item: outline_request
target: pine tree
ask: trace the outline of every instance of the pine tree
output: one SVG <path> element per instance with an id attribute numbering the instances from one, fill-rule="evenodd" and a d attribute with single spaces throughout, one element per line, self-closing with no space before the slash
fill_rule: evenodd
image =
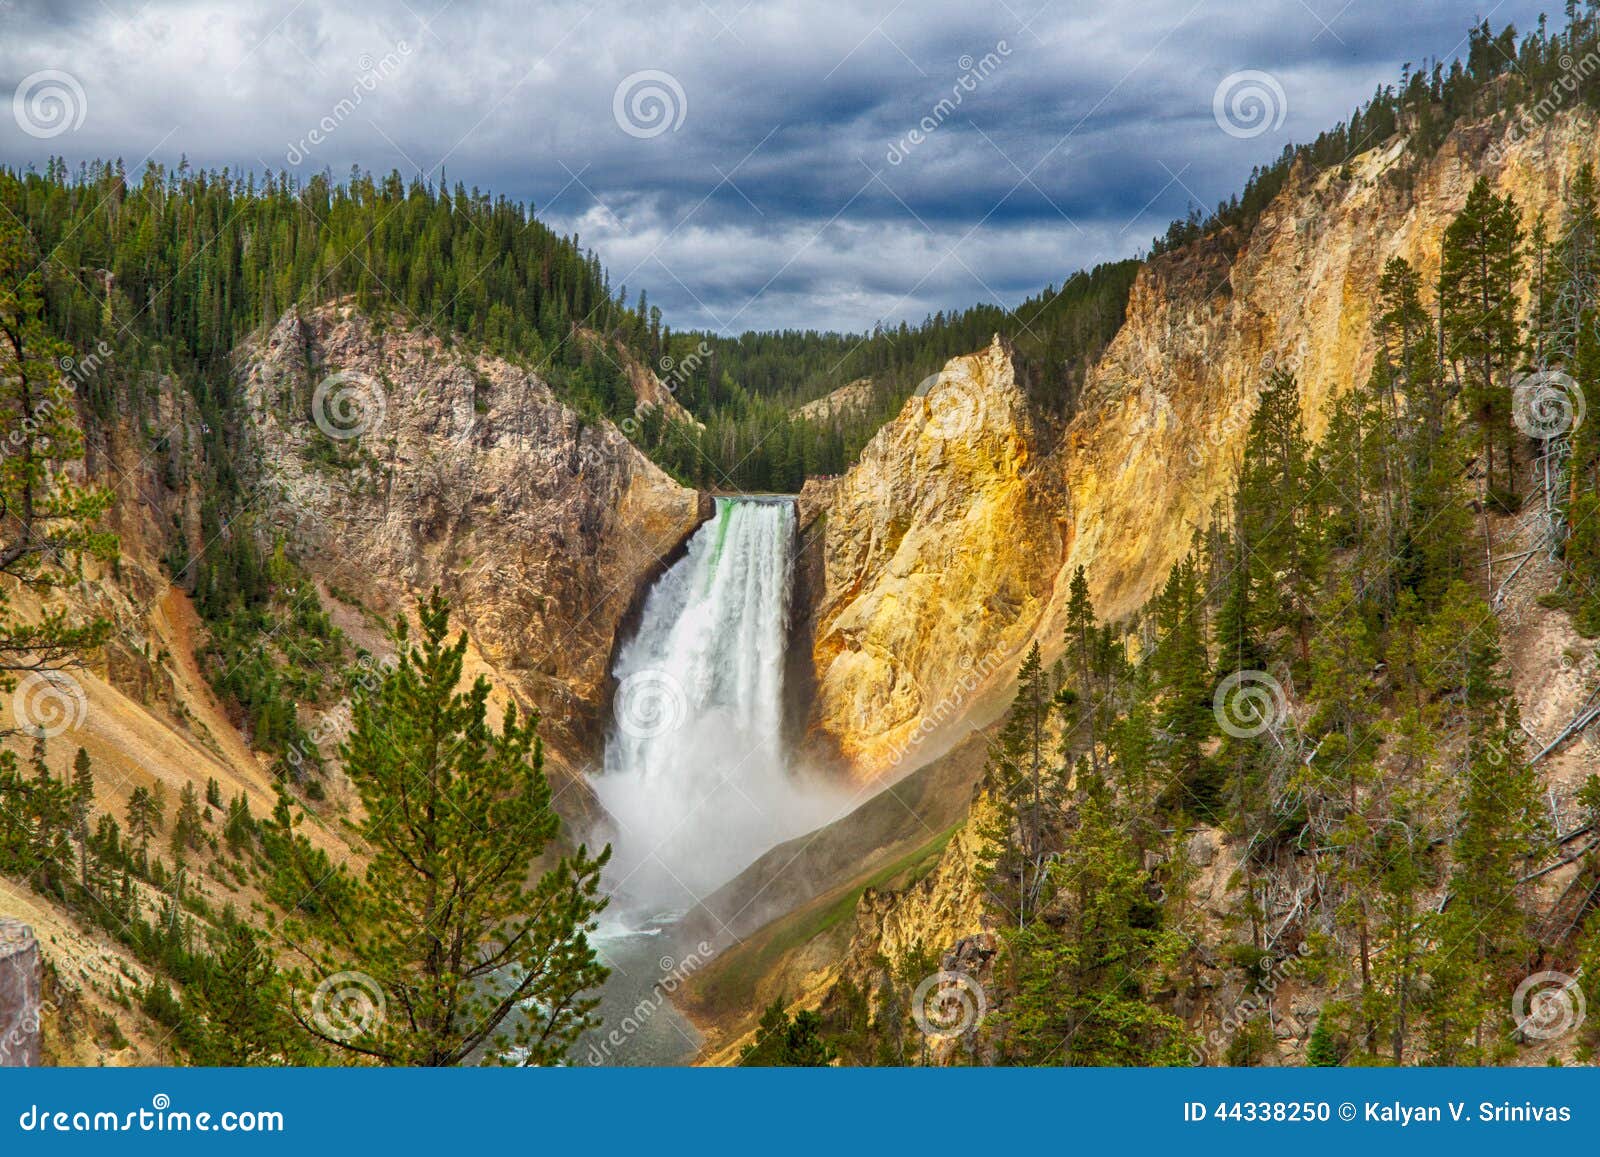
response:
<path id="1" fill-rule="evenodd" d="M 1075 570 L 1070 583 L 1066 625 L 1064 631 L 1070 684 L 1076 694 L 1076 702 L 1070 705 L 1073 714 L 1062 742 L 1068 752 L 1080 748 L 1087 750 L 1092 768 L 1098 773 L 1101 767 L 1100 748 L 1104 702 L 1102 642 L 1084 568 L 1081 564 Z"/>
<path id="2" fill-rule="evenodd" d="M 191 1006 L 197 1028 L 190 1047 L 196 1064 L 216 1066 L 241 1066 L 304 1061 L 306 1049 L 287 1011 L 288 997 L 283 979 L 270 955 L 260 947 L 257 934 L 247 925 L 228 918 L 212 935 L 212 951 L 196 981 L 188 987 L 185 1004 Z"/>
<path id="3" fill-rule="evenodd" d="M 1465 783 L 1452 848 L 1451 896 L 1444 912 L 1434 915 L 1428 971 L 1432 981 L 1428 1034 L 1434 1063 L 1484 1063 L 1496 1058 L 1510 1024 L 1498 988 L 1499 978 L 1523 959 L 1528 947 L 1526 920 L 1518 899 L 1518 864 L 1538 850 L 1545 836 L 1538 809 L 1536 781 L 1525 759 L 1516 703 L 1505 687 L 1495 619 L 1489 614 L 1470 635 L 1457 625 L 1465 615 L 1459 612 L 1440 626 L 1433 645 L 1452 659 L 1440 664 L 1441 678 L 1453 683 L 1457 711 L 1468 730 L 1460 767 Z M 1476 613 L 1471 594 L 1459 589 L 1441 615 L 1457 606 L 1466 614 Z"/>
<path id="4" fill-rule="evenodd" d="M 186 782 L 181 790 L 179 806 L 174 822 L 171 835 L 171 845 L 175 856 L 200 849 L 203 832 L 203 825 L 198 796 L 191 782 Z"/>
<path id="5" fill-rule="evenodd" d="M 71 819 L 73 835 L 79 846 L 80 885 L 88 892 L 90 885 L 90 856 L 89 819 L 93 812 L 94 796 L 94 783 L 91 760 L 86 750 L 79 746 L 74 759 L 71 786 Z"/>
<path id="6" fill-rule="evenodd" d="M 1156 754 L 1167 775 L 1165 802 L 1176 811 L 1210 813 L 1218 806 L 1219 793 L 1215 767 L 1203 747 L 1217 731 L 1212 676 L 1205 640 L 1206 627 L 1198 564 L 1192 553 L 1174 567 L 1156 601 L 1155 616 L 1158 639 L 1150 658 L 1155 681 L 1152 690 L 1156 693 Z"/>
<path id="7" fill-rule="evenodd" d="M 1514 200 L 1494 194 L 1486 178 L 1477 178 L 1460 213 L 1445 231 L 1440 277 L 1440 301 L 1446 360 L 1453 364 L 1478 427 L 1486 458 L 1486 478 L 1491 498 L 1515 509 L 1516 486 L 1510 379 L 1522 352 L 1516 291 L 1523 269 L 1521 225 Z M 1496 479 L 1496 442 L 1500 444 L 1498 486 Z"/>
<path id="8" fill-rule="evenodd" d="M 150 839 L 162 829 L 162 822 L 157 803 L 149 790 L 141 785 L 132 788 L 127 806 L 126 816 L 130 838 L 138 843 L 140 857 L 144 856 Z"/>
<path id="9" fill-rule="evenodd" d="M 460 690 L 467 637 L 448 642 L 449 606 L 437 592 L 419 606 L 420 634 L 414 641 L 404 619 L 394 629 L 398 660 L 375 688 L 356 698 L 352 731 L 339 753 L 366 809 L 362 835 L 373 849 L 358 919 L 344 919 L 342 949 L 386 994 L 389 1016 L 352 1040 L 333 1040 L 311 1023 L 307 1028 L 342 1048 L 392 1065 L 457 1065 L 484 1047 L 503 1059 L 514 1046 L 523 1064 L 558 1063 L 579 1034 L 593 1023 L 597 998 L 587 994 L 607 976 L 587 938 L 605 901 L 598 888 L 609 849 L 594 857 L 581 845 L 528 886 L 527 870 L 558 833 L 535 717 L 520 722 L 509 704 L 498 733 L 487 725 L 489 685 L 482 677 Z"/>
<path id="10" fill-rule="evenodd" d="M 1045 844 L 1052 802 L 1046 790 L 1052 777 L 1049 762 L 1049 719 L 1055 703 L 1037 642 L 1031 647 L 1018 671 L 1018 688 L 1010 713 L 991 752 L 986 777 L 995 806 L 992 821 L 984 826 L 983 866 L 990 900 L 1020 926 L 1026 924 L 1037 907 L 1044 880 Z"/>
<path id="11" fill-rule="evenodd" d="M 1005 931 L 1008 998 L 1000 1032 L 1001 1049 L 1008 1063 L 1078 1065 L 1164 1065 L 1185 1063 L 1191 1042 L 1181 1020 L 1151 1000 L 1182 951 L 1183 936 L 1163 926 L 1161 909 L 1149 899 L 1141 857 L 1120 819 L 1110 791 L 1091 774 L 1084 777 L 1075 824 L 1051 870 L 1059 898 L 1053 909 L 1061 917 Z"/>
<path id="12" fill-rule="evenodd" d="M 758 1026 L 755 1042 L 741 1048 L 739 1064 L 743 1067 L 824 1067 L 832 1064 L 839 1056 L 834 1046 L 821 1035 L 822 1019 L 815 1010 L 800 1010 L 791 1018 L 786 1010 L 783 998 L 779 996 L 764 1010 Z"/>
<path id="13" fill-rule="evenodd" d="M 1270 375 L 1251 421 L 1235 499 L 1241 544 L 1253 567 L 1255 588 L 1262 596 L 1263 625 L 1270 629 L 1286 628 L 1298 643 L 1297 656 L 1301 662 L 1308 658 L 1313 592 L 1320 573 L 1316 547 L 1318 528 L 1313 524 L 1310 504 L 1305 501 L 1310 473 L 1310 453 L 1305 435 L 1298 382 L 1292 373 L 1279 369 Z"/>
<path id="14" fill-rule="evenodd" d="M 1307 1045 L 1306 1062 L 1307 1067 L 1337 1067 L 1341 1063 L 1337 1046 L 1328 1023 L 1328 1016 L 1324 1013 L 1319 1016 Z"/>

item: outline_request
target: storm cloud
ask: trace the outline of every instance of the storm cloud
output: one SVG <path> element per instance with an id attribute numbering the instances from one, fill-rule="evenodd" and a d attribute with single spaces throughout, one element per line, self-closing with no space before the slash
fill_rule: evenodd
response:
<path id="1" fill-rule="evenodd" d="M 362 4 L 101 0 L 73 3 L 0 0 L 0 94 L 13 97 L 0 120 L 0 161 L 13 167 L 118 156 L 135 172 L 148 160 L 259 171 L 398 171 L 532 201 L 543 219 L 598 251 L 616 284 L 646 291 L 676 329 L 865 328 L 985 300 L 1008 305 L 1081 267 L 1137 253 L 1193 204 L 1207 209 L 1241 187 L 1252 168 L 1337 121 L 1403 67 L 1460 54 L 1475 16 L 1531 29 L 1541 5 L 1323 0 L 1166 0 L 1088 5 L 1064 0 L 787 2 L 481 3 L 468 0 L 382 0 Z"/>

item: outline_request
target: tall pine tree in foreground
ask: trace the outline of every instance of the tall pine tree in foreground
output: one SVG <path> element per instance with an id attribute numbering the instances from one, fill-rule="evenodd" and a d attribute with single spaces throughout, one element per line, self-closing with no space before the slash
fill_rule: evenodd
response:
<path id="1" fill-rule="evenodd" d="M 491 1056 L 524 1064 L 558 1063 L 581 1031 L 595 1023 L 593 991 L 607 976 L 587 938 L 605 901 L 598 888 L 609 848 L 594 857 L 581 845 L 529 885 L 529 868 L 559 832 L 537 734 L 537 716 L 521 721 L 509 705 L 498 733 L 487 724 L 489 684 L 481 677 L 461 691 L 466 635 L 448 641 L 449 606 L 437 591 L 419 607 L 420 637 L 414 641 L 402 620 L 394 631 L 399 660 L 376 688 L 356 701 L 351 734 L 339 753 L 366 809 L 362 834 L 373 850 L 358 918 L 338 920 L 347 959 L 381 986 L 387 1009 L 352 1040 L 335 1040 L 310 1017 L 306 1028 L 345 1049 L 387 1064 L 438 1066 L 459 1064 L 486 1048 Z"/>

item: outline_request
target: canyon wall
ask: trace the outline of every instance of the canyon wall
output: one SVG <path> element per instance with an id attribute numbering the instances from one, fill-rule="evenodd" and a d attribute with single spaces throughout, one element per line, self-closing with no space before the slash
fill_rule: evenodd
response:
<path id="1" fill-rule="evenodd" d="M 1135 283 L 1122 329 L 1092 371 L 1058 463 L 1073 500 L 1073 536 L 1067 566 L 1085 565 L 1097 608 L 1110 618 L 1127 614 L 1146 601 L 1189 546 L 1190 536 L 1231 487 L 1258 389 L 1276 366 L 1294 370 L 1300 382 L 1308 433 L 1321 437 L 1326 403 L 1340 391 L 1368 380 L 1374 354 L 1371 332 L 1379 277 L 1389 258 L 1402 257 L 1417 269 L 1430 302 L 1438 273 L 1443 235 L 1479 174 L 1516 200 L 1528 230 L 1541 213 L 1557 228 L 1562 188 L 1584 161 L 1600 162 L 1600 138 L 1594 113 L 1570 110 L 1518 140 L 1483 124 L 1459 126 L 1407 184 L 1395 178 L 1408 161 L 1405 139 L 1396 139 L 1320 174 L 1299 165 L 1258 221 L 1235 261 L 1196 246 L 1148 263 Z"/>
<path id="2" fill-rule="evenodd" d="M 265 337 L 242 350 L 240 374 L 248 414 L 251 480 L 269 529 L 292 540 L 297 558 L 332 589 L 356 597 L 364 608 L 391 615 L 436 585 L 452 600 L 455 620 L 499 680 L 544 715 L 543 734 L 558 756 L 578 760 L 600 737 L 613 639 L 639 592 L 706 515 L 699 492 L 677 485 L 608 422 L 588 420 L 559 402 L 539 376 L 498 359 L 467 355 L 415 330 L 379 326 L 349 307 L 331 307 L 281 320 Z"/>
<path id="3" fill-rule="evenodd" d="M 945 706 L 958 703 L 958 730 L 992 723 L 1003 710 L 1022 649 L 1037 639 L 1048 663 L 1060 652 L 1069 577 L 1082 564 L 1101 617 L 1129 616 L 1151 597 L 1232 486 L 1260 386 L 1280 366 L 1298 375 L 1309 435 L 1321 437 L 1328 400 L 1369 377 L 1375 352 L 1371 334 L 1378 279 L 1391 256 L 1411 262 L 1432 301 L 1444 233 L 1479 175 L 1515 199 L 1529 231 L 1540 215 L 1557 228 L 1563 188 L 1585 161 L 1600 165 L 1600 125 L 1589 111 L 1567 111 L 1522 137 L 1482 124 L 1456 127 L 1435 156 L 1417 164 L 1398 138 L 1321 174 L 1299 165 L 1233 256 L 1215 239 L 1149 261 L 1132 287 L 1125 324 L 1088 376 L 1076 415 L 1043 458 L 1029 418 L 1012 404 L 1011 372 L 999 348 L 951 363 L 946 375 L 991 389 L 990 420 L 960 445 L 924 447 L 929 399 L 914 397 L 848 475 L 812 496 L 828 534 L 824 632 L 815 642 L 819 692 L 810 726 L 866 780 L 891 778 L 916 762 L 882 758 L 907 736 L 928 733 L 928 718 L 947 728 Z M 975 871 L 978 821 L 970 815 L 930 874 L 899 890 L 866 890 L 854 911 L 852 940 L 827 973 L 871 989 L 880 975 L 876 961 L 922 946 L 948 962 L 970 956 L 980 970 L 992 951 Z M 1582 705 L 1552 657 L 1584 648 L 1562 612 L 1537 608 L 1529 587 L 1509 603 L 1502 622 L 1515 692 L 1548 734 Z M 1197 894 L 1219 922 L 1235 907 L 1230 878 L 1236 853 L 1202 830 L 1187 850 L 1200 875 Z M 878 614 L 929 587 L 956 621 L 927 623 L 919 646 L 878 625 Z M 1567 799 L 1596 762 L 1575 748 L 1547 760 L 1542 778 Z M 1273 1027 L 1293 1055 L 1316 1020 L 1316 1002 L 1300 1001 Z M 989 669 L 988 692 L 960 673 Z M 1221 1008 L 1240 995 L 1224 985 L 1215 995 Z M 1009 583 L 989 576 L 1002 556 Z M 984 600 L 1001 591 L 1003 613 Z"/>
<path id="4" fill-rule="evenodd" d="M 1075 415 L 1062 437 L 1046 449 L 1001 345 L 950 362 L 932 390 L 914 397 L 868 446 L 855 467 L 818 497 L 826 527 L 826 568 L 813 651 L 818 690 L 810 718 L 810 738 L 864 781 L 892 779 L 936 752 L 917 739 L 985 722 L 1005 707 L 1004 690 L 1025 648 L 1037 638 L 1048 662 L 1059 652 L 1070 575 L 1082 564 L 1101 617 L 1126 617 L 1151 596 L 1232 485 L 1258 391 L 1276 367 L 1298 374 L 1309 433 L 1319 438 L 1328 399 L 1368 377 L 1373 362 L 1372 311 L 1382 267 L 1391 256 L 1409 260 L 1428 287 L 1437 279 L 1443 233 L 1480 173 L 1517 201 L 1529 229 L 1540 214 L 1558 224 L 1561 190 L 1583 161 L 1600 161 L 1595 114 L 1568 110 L 1531 133 L 1514 137 L 1485 124 L 1458 126 L 1433 158 L 1416 165 L 1399 137 L 1320 174 L 1299 164 L 1232 257 L 1213 239 L 1155 258 L 1138 273 L 1121 330 L 1089 374 Z"/>
<path id="5" fill-rule="evenodd" d="M 853 468 L 821 493 L 824 579 L 815 610 L 813 655 L 816 683 L 809 730 L 813 743 L 864 781 L 911 769 L 934 749 L 919 749 L 924 721 L 941 698 L 949 697 L 952 720 L 971 707 L 966 695 L 994 682 L 1008 659 L 1027 639 L 1053 595 L 1068 544 L 1066 496 L 1059 471 L 1037 454 L 1038 433 L 1008 354 L 997 338 L 986 351 L 951 360 L 930 387 L 909 399 L 901 413 L 874 436 Z"/>

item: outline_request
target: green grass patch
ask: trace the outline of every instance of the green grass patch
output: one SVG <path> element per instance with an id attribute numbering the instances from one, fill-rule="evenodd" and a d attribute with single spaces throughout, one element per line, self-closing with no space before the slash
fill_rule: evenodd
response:
<path id="1" fill-rule="evenodd" d="M 905 890 L 930 872 L 963 819 L 901 857 L 833 893 L 818 898 L 774 922 L 736 948 L 722 955 L 696 986 L 700 1000 L 714 1012 L 752 1011 L 756 982 L 778 966 L 786 955 L 834 929 L 850 916 L 866 888 Z"/>

